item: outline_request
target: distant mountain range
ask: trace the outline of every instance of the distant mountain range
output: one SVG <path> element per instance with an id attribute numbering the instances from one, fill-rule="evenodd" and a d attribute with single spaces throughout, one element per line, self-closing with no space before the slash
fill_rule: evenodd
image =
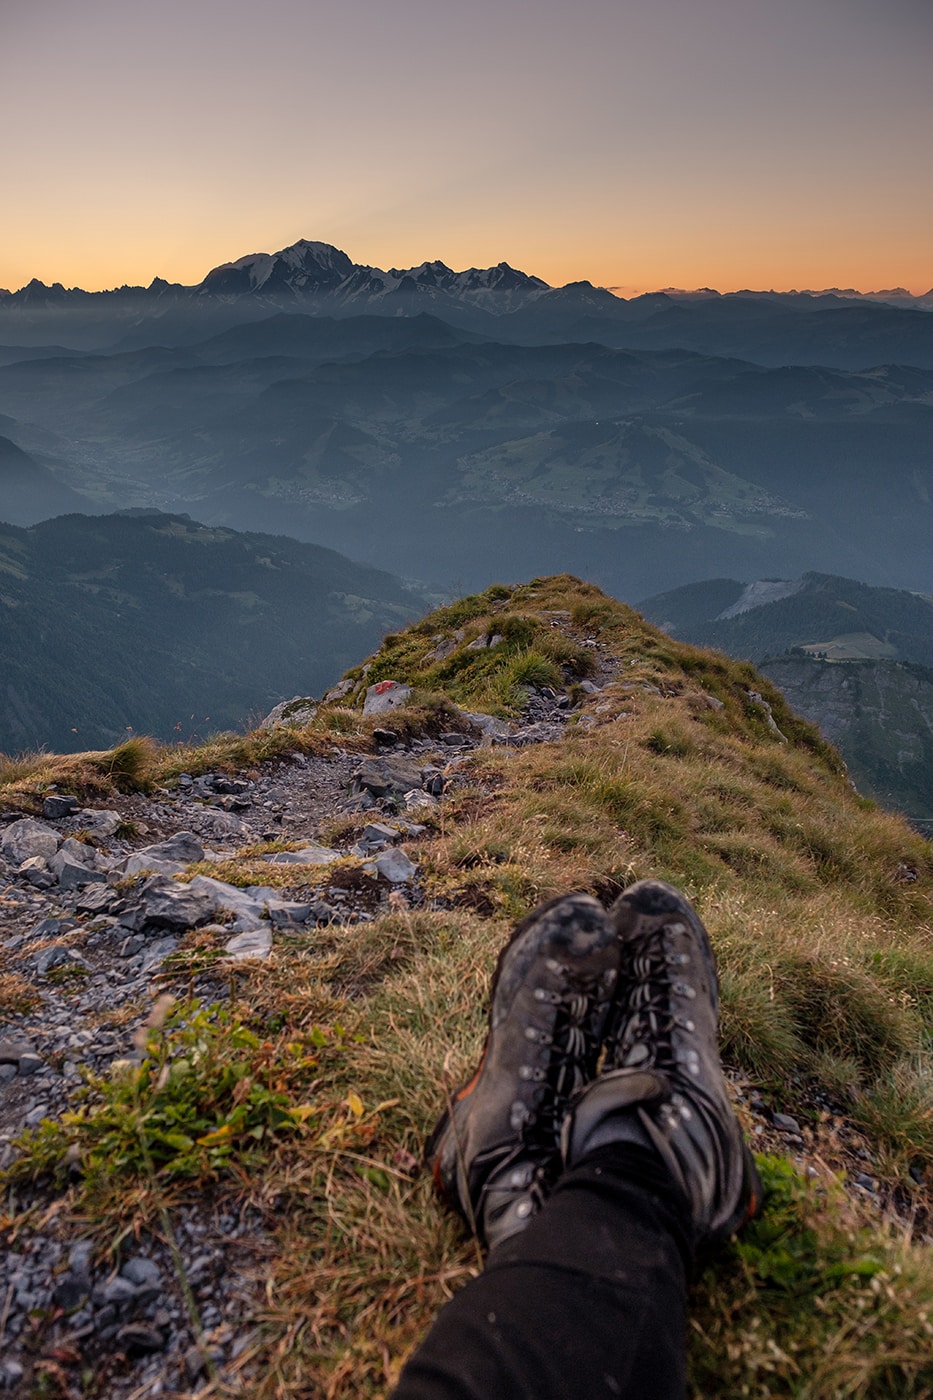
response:
<path id="1" fill-rule="evenodd" d="M 637 605 L 646 617 L 671 635 L 694 644 L 711 647 L 758 663 L 792 650 L 835 661 L 886 659 L 916 663 L 933 668 L 933 595 L 872 586 L 849 579 L 811 572 L 795 580 L 767 579 L 745 584 L 733 579 L 713 579 L 679 588 L 643 601 Z"/>
<path id="2" fill-rule="evenodd" d="M 933 290 L 917 295 L 902 287 L 865 292 L 852 288 L 832 288 L 792 290 L 786 293 L 749 289 L 727 293 L 710 288 L 687 289 L 674 287 L 659 288 L 659 292 L 674 299 L 697 300 L 767 296 L 776 299 L 803 297 L 818 299 L 828 298 L 858 301 L 865 300 L 910 308 L 933 309 Z M 620 288 L 610 287 L 610 291 L 619 292 Z"/>
<path id="3" fill-rule="evenodd" d="M 48 747 L 61 752 L 107 747 L 138 731 L 171 741 L 242 727 L 293 694 L 320 694 L 352 664 L 376 646 L 386 632 L 421 616 L 430 602 L 389 575 L 355 563 L 331 550 L 278 537 L 206 527 L 184 516 L 143 512 L 94 517 L 72 514 L 22 530 L 0 523 L 0 752 Z"/>
<path id="4" fill-rule="evenodd" d="M 33 283 L 0 301 L 0 493 L 0 517 L 25 527 L 56 513 L 143 507 L 190 514 L 213 525 L 291 535 L 456 594 L 498 579 L 571 570 L 621 598 L 635 599 L 715 574 L 797 576 L 813 569 L 933 593 L 933 316 L 928 309 L 826 294 L 656 294 L 625 301 L 584 282 L 557 289 L 506 265 L 457 273 L 436 261 L 405 270 L 364 268 L 328 244 L 301 242 L 278 253 L 251 255 L 214 269 L 196 288 L 155 283 L 96 294 Z"/>
<path id="5" fill-rule="evenodd" d="M 644 600 L 639 607 L 646 617 L 679 639 L 751 660 L 780 687 L 796 711 L 819 725 L 825 736 L 840 748 L 860 791 L 933 826 L 933 596 L 868 586 L 848 579 L 812 573 L 795 580 L 766 579 L 744 584 L 732 579 L 712 579 Z"/>
<path id="6" fill-rule="evenodd" d="M 336 316 L 433 314 L 461 326 L 509 340 L 593 340 L 629 348 L 689 348 L 778 364 L 797 359 L 857 369 L 890 360 L 933 366 L 933 325 L 920 313 L 933 310 L 933 290 L 917 298 L 899 288 L 888 293 L 824 292 L 656 292 L 627 300 L 584 280 L 556 288 L 503 262 L 494 267 L 456 272 L 437 259 L 406 269 L 382 269 L 354 263 L 344 251 L 323 242 L 302 240 L 275 253 L 253 253 L 211 269 L 199 284 L 187 286 L 156 277 L 148 286 L 125 286 L 95 293 L 35 279 L 15 292 L 0 290 L 0 341 L 32 349 L 59 340 L 76 348 L 132 348 L 147 344 L 178 345 L 233 324 L 283 310 Z"/>
<path id="7" fill-rule="evenodd" d="M 330 299 L 336 304 L 371 310 L 373 302 L 387 302 L 393 314 L 407 298 L 435 301 L 447 298 L 499 315 L 514 311 L 555 291 L 546 281 L 501 263 L 494 267 L 456 272 L 438 259 L 406 269 L 382 269 L 353 262 L 345 252 L 323 241 L 301 240 L 275 253 L 253 253 L 211 269 L 199 284 L 188 286 L 157 277 L 147 286 L 124 286 L 96 294 L 54 283 L 50 287 L 35 278 L 16 292 L 0 289 L 0 306 L 7 308 L 81 304 L 91 297 L 121 300 L 142 296 L 154 300 L 187 294 L 196 297 L 260 297 L 272 303 Z M 659 299 L 701 301 L 758 298 L 780 303 L 805 300 L 827 303 L 842 300 L 879 302 L 914 309 L 933 309 L 933 290 L 916 297 L 903 288 L 864 294 L 849 288 L 785 293 L 747 291 L 723 294 L 708 288 L 691 291 L 671 288 L 633 299 L 636 306 L 655 306 Z M 608 307 L 614 301 L 626 306 L 627 300 L 582 280 L 559 289 L 585 296 L 593 293 L 593 304 Z"/>

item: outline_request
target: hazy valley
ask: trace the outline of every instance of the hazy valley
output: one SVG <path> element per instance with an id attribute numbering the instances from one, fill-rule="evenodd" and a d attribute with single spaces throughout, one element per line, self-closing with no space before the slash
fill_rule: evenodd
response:
<path id="1" fill-rule="evenodd" d="M 195 288 L 154 286 L 92 294 L 31 286 L 0 301 L 0 432 L 35 464 L 0 456 L 6 518 L 24 525 L 66 510 L 106 511 L 139 505 L 189 513 L 204 522 L 292 535 L 453 592 L 498 579 L 568 568 L 629 600 L 725 571 L 743 577 L 822 570 L 900 587 L 933 589 L 933 471 L 929 451 L 933 421 L 933 319 L 922 297 L 907 305 L 830 295 L 648 296 L 628 302 L 583 283 L 555 289 L 504 266 L 455 274 L 438 263 L 391 274 L 360 268 L 328 245 L 306 243 L 217 269 Z"/>

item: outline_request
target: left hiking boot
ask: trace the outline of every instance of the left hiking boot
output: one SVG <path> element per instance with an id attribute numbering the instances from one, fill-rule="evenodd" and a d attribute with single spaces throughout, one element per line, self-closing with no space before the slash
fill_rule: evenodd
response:
<path id="1" fill-rule="evenodd" d="M 718 981 L 714 956 L 705 927 L 688 901 L 674 888 L 657 880 L 643 880 L 625 891 L 610 911 L 621 945 L 620 994 L 607 1039 L 604 1072 L 575 1099 L 563 1125 L 562 1143 L 565 1163 L 570 1167 L 598 1148 L 624 1143 L 644 1146 L 660 1157 L 689 1203 L 695 1248 L 705 1248 L 720 1243 L 758 1211 L 762 1194 L 758 1174 L 731 1105 L 718 1051 Z"/>
<path id="2" fill-rule="evenodd" d="M 568 1100 L 595 1072 L 615 988 L 619 958 L 618 939 L 602 906 L 588 894 L 572 894 L 547 902 L 519 923 L 499 958 L 491 987 L 489 1030 L 477 1071 L 454 1095 L 427 1142 L 424 1152 L 440 1195 L 462 1215 L 478 1238 L 490 1249 L 525 1227 L 545 1200 L 560 1165 L 559 1134 Z"/>

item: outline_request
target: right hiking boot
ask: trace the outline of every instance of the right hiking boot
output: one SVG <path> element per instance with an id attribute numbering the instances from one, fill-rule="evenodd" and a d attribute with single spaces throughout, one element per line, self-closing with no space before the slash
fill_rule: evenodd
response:
<path id="1" fill-rule="evenodd" d="M 524 1228 L 545 1200 L 560 1166 L 560 1129 L 568 1101 L 595 1073 L 615 989 L 619 959 L 619 941 L 603 907 L 590 895 L 574 894 L 547 902 L 518 924 L 498 961 L 491 988 L 488 1034 L 477 1071 L 453 1096 L 426 1144 L 425 1155 L 441 1197 L 461 1214 L 476 1235 L 490 1249 Z"/>
<path id="2" fill-rule="evenodd" d="M 627 1142 L 649 1147 L 659 1155 L 689 1202 L 695 1249 L 715 1245 L 729 1236 L 760 1208 L 761 1188 L 756 1168 L 732 1108 L 718 1052 L 718 981 L 714 956 L 706 930 L 690 904 L 677 890 L 659 881 L 645 880 L 626 890 L 609 912 L 621 943 L 620 994 L 607 1039 L 604 1072 L 577 1097 L 563 1124 L 562 1147 L 565 1163 L 571 1166 L 598 1147 Z"/>

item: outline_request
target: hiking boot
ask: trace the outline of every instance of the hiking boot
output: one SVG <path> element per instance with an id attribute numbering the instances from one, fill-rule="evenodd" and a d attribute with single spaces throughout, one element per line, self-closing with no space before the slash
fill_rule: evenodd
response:
<path id="1" fill-rule="evenodd" d="M 714 957 L 704 925 L 688 902 L 675 889 L 659 881 L 645 880 L 627 889 L 610 911 L 621 945 L 620 994 L 607 1041 L 604 1073 L 575 1099 L 562 1130 L 564 1161 L 571 1166 L 596 1148 L 625 1141 L 653 1148 L 660 1156 L 690 1203 L 695 1246 L 703 1247 L 723 1241 L 758 1210 L 761 1194 L 759 1178 L 730 1102 L 717 1048 L 718 984 Z"/>
<path id="2" fill-rule="evenodd" d="M 547 902 L 519 923 L 499 958 L 491 987 L 489 1029 L 479 1066 L 469 1081 L 456 1092 L 427 1142 L 425 1152 L 440 1195 L 463 1216 L 472 1230 L 490 1249 L 524 1227 L 544 1201 L 560 1165 L 559 1131 L 568 1100 L 595 1072 L 615 988 L 619 956 L 618 939 L 603 907 L 590 895 L 573 894 Z"/>

